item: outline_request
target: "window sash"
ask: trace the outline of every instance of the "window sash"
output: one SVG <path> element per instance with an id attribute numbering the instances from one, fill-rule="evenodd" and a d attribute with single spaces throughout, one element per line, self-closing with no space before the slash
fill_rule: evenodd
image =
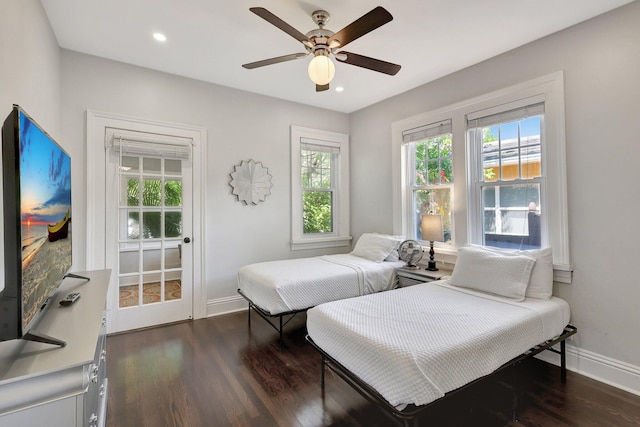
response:
<path id="1" fill-rule="evenodd" d="M 349 228 L 349 138 L 347 134 L 326 131 L 296 126 L 291 126 L 291 159 L 292 163 L 291 172 L 292 199 L 291 208 L 291 250 L 325 248 L 349 246 L 351 239 Z M 305 192 L 327 193 L 331 194 L 331 207 L 332 211 L 331 226 L 332 232 L 305 233 L 304 204 Z M 320 186 L 309 187 L 304 181 L 303 172 L 305 166 L 302 157 L 304 151 L 331 153 L 330 172 L 330 185 L 326 187 Z"/>
<path id="2" fill-rule="evenodd" d="M 425 184 L 416 183 L 418 160 L 416 155 L 417 149 L 417 144 L 441 137 L 449 136 L 453 139 L 452 130 L 452 122 L 450 118 L 430 124 L 403 131 L 403 143 L 406 154 L 406 169 L 405 183 L 407 203 L 411 205 L 406 219 L 407 223 L 407 237 L 413 239 L 421 239 L 420 220 L 421 215 L 436 212 L 443 215 L 443 221 L 447 243 L 453 243 L 453 220 L 451 215 L 453 199 L 453 172 L 450 176 L 449 182 L 445 181 L 442 175 L 438 172 L 438 182 L 432 182 L 428 176 L 429 168 L 429 163 L 437 162 L 437 171 L 442 170 L 442 160 L 453 161 L 453 144 L 449 156 L 441 156 L 441 147 L 438 145 L 438 155 L 432 158 L 428 157 L 428 146 L 424 161 L 428 164 L 425 169 L 427 175 L 424 179 Z M 431 192 L 440 193 L 448 190 L 448 195 L 441 194 L 418 206 L 419 192 Z M 428 202 L 428 206 L 423 205 Z"/>
<path id="3" fill-rule="evenodd" d="M 540 238 L 531 239 L 528 230 L 526 236 L 524 229 L 520 229 L 521 243 L 530 248 L 529 241 L 535 241 L 535 247 L 544 247 L 549 245 L 547 216 L 545 163 L 543 153 L 545 145 L 544 140 L 544 102 L 527 105 L 528 101 L 539 101 L 539 96 L 515 101 L 509 104 L 492 108 L 488 110 L 491 114 L 482 116 L 478 113 L 467 114 L 467 136 L 470 158 L 468 165 L 468 171 L 470 179 L 468 190 L 469 206 L 469 228 L 470 242 L 480 244 L 488 244 L 486 227 L 487 215 L 483 200 L 484 188 L 497 188 L 524 185 L 538 185 L 539 190 L 538 194 L 539 200 L 536 209 L 540 216 Z M 498 126 L 521 121 L 534 116 L 540 116 L 540 137 L 539 144 L 534 144 L 540 147 L 540 176 L 530 177 L 522 177 L 522 170 L 523 162 L 522 151 L 527 151 L 527 146 L 523 146 L 520 129 L 517 134 L 517 144 L 513 149 L 517 151 L 518 178 L 504 179 L 503 174 L 502 151 L 506 150 L 501 146 L 503 141 L 502 136 L 498 135 L 497 160 L 498 175 L 495 180 L 487 180 L 484 174 L 486 165 L 483 150 L 483 129 L 493 126 Z M 504 232 L 500 225 L 501 218 L 496 216 L 496 233 L 508 240 L 507 236 L 517 234 Z M 510 210 L 498 206 L 499 212 Z M 506 245 L 516 245 L 515 241 L 504 244 Z M 523 212 L 529 206 L 521 206 Z M 507 109 L 502 112 L 501 108 Z M 515 105 L 519 106 L 510 109 Z"/>

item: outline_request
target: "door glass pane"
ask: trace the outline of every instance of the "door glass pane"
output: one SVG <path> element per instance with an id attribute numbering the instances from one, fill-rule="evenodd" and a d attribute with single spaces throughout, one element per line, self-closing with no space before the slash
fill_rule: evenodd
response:
<path id="1" fill-rule="evenodd" d="M 130 240 L 135 240 L 140 238 L 140 216 L 138 210 L 128 210 L 126 229 L 126 238 Z"/>
<path id="2" fill-rule="evenodd" d="M 119 264 L 119 270 L 120 274 L 126 274 L 138 272 L 139 268 L 139 253 L 137 248 L 137 244 L 129 244 L 131 243 L 124 244 L 120 243 Z"/>
<path id="3" fill-rule="evenodd" d="M 161 172 L 161 159 L 157 158 L 143 158 L 143 172 L 146 173 L 153 173 L 160 174 Z"/>
<path id="4" fill-rule="evenodd" d="M 143 272 L 156 271 L 161 271 L 161 249 L 157 248 L 153 248 L 149 249 L 145 248 L 142 253 L 143 255 Z"/>
<path id="5" fill-rule="evenodd" d="M 139 181 L 137 177 L 123 177 L 126 187 L 126 191 L 123 191 L 121 195 L 121 200 L 120 202 L 122 206 L 139 206 L 139 197 L 140 193 L 139 186 Z"/>
<path id="6" fill-rule="evenodd" d="M 121 308 L 137 306 L 139 305 L 139 292 L 138 275 L 134 276 L 130 276 L 120 277 L 119 282 L 119 307 Z"/>
<path id="7" fill-rule="evenodd" d="M 182 161 L 180 160 L 170 159 L 166 159 L 165 162 L 165 174 L 170 175 L 181 175 L 181 171 Z"/>
<path id="8" fill-rule="evenodd" d="M 161 279 L 161 273 L 154 273 L 150 274 L 143 274 L 143 299 L 142 303 L 146 305 L 147 304 L 158 303 L 162 301 L 163 286 Z"/>
<path id="9" fill-rule="evenodd" d="M 181 237 L 182 221 L 182 212 L 166 212 L 165 217 L 165 237 L 170 238 L 177 237 Z"/>
<path id="10" fill-rule="evenodd" d="M 161 206 L 162 199 L 161 186 L 161 181 L 158 179 L 143 179 L 143 206 L 152 206 L 156 207 Z"/>
<path id="11" fill-rule="evenodd" d="M 165 256 L 165 269 L 172 269 L 181 268 L 182 255 L 181 251 L 182 247 L 179 243 L 174 247 L 167 247 L 164 252 Z M 167 242 L 167 246 L 171 244 L 173 242 Z"/>
<path id="12" fill-rule="evenodd" d="M 139 158 L 137 157 L 122 156 L 121 163 L 121 171 L 127 173 L 125 172 L 134 173 L 139 172 Z"/>
<path id="13" fill-rule="evenodd" d="M 165 206 L 182 206 L 182 181 L 178 180 L 165 180 Z"/>
<path id="14" fill-rule="evenodd" d="M 145 239 L 161 238 L 161 212 L 155 212 L 143 212 L 143 227 L 142 229 L 143 233 L 142 238 Z"/>
<path id="15" fill-rule="evenodd" d="M 173 272 L 166 272 L 165 291 L 165 301 L 177 300 L 181 299 L 182 294 L 181 293 L 181 271 L 177 271 Z"/>

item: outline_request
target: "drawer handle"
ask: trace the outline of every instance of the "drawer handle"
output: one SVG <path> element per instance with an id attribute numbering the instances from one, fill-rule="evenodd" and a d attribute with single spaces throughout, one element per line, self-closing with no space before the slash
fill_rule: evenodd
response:
<path id="1" fill-rule="evenodd" d="M 95 383 L 99 382 L 98 381 L 98 370 L 99 370 L 98 366 L 95 366 L 94 364 L 90 377 L 90 382 Z"/>

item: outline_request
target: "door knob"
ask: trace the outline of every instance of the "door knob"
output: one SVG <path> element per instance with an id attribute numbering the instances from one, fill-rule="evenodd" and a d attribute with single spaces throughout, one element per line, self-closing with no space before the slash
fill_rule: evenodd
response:
<path id="1" fill-rule="evenodd" d="M 185 244 L 186 243 L 187 244 L 191 242 L 189 241 L 191 241 L 189 237 L 185 237 L 183 240 Z"/>

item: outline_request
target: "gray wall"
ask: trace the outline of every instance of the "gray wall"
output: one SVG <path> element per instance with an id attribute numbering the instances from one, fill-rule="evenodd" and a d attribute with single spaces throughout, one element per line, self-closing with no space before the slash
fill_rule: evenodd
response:
<path id="1" fill-rule="evenodd" d="M 573 284 L 556 284 L 555 293 L 570 302 L 573 321 L 581 333 L 572 342 L 581 348 L 640 367 L 640 343 L 636 326 L 640 324 L 640 287 L 632 267 L 640 239 L 640 226 L 636 225 L 635 216 L 640 209 L 638 161 L 640 154 L 638 123 L 640 116 L 640 2 L 635 2 L 619 9 L 382 102 L 351 114 L 352 234 L 356 237 L 369 230 L 392 232 L 392 219 L 390 201 L 392 197 L 390 153 L 391 147 L 391 122 L 403 119 L 498 89 L 561 70 L 565 71 L 565 89 L 570 250 L 575 269 Z"/>
<path id="2" fill-rule="evenodd" d="M 39 1 L 34 0 L 18 1 L 3 1 L 0 8 L 0 115 L 3 120 L 10 111 L 13 104 L 18 104 L 55 138 L 60 139 L 60 50 L 45 13 Z"/>
<path id="3" fill-rule="evenodd" d="M 146 69 L 62 49 L 62 117 L 64 138 L 71 146 L 71 153 L 77 158 L 85 158 L 85 113 L 87 109 L 155 120 L 201 126 L 207 128 L 207 179 L 204 184 L 206 201 L 204 219 L 206 225 L 205 276 L 208 300 L 236 296 L 237 269 L 244 264 L 260 261 L 314 255 L 330 251 L 290 251 L 290 128 L 292 124 L 340 132 L 349 132 L 348 115 L 293 103 Z M 234 165 L 249 159 L 262 162 L 273 177 L 271 193 L 262 204 L 247 206 L 237 201 L 228 184 Z M 83 165 L 84 169 L 78 171 L 78 176 L 85 176 L 103 165 Z M 86 193 L 83 188 L 74 199 L 74 204 L 85 206 Z M 78 247 L 77 259 L 80 264 L 85 261 L 85 248 Z M 86 226 L 82 220 L 73 223 L 82 233 Z M 75 239 L 80 247 L 85 242 L 81 239 Z M 73 185 L 84 184 L 77 179 Z"/>
<path id="4" fill-rule="evenodd" d="M 0 119 L 2 123 L 11 110 L 13 104 L 18 104 L 68 150 L 67 146 L 60 137 L 60 50 L 40 2 L 36 0 L 18 1 L 2 1 L 0 12 Z M 0 256 L 0 290 L 4 288 L 4 256 Z M 0 240 L 4 238 L 3 227 L 0 227 Z M 2 212 L 2 197 L 0 197 L 0 212 Z M 0 195 L 2 190 L 0 183 Z"/>

